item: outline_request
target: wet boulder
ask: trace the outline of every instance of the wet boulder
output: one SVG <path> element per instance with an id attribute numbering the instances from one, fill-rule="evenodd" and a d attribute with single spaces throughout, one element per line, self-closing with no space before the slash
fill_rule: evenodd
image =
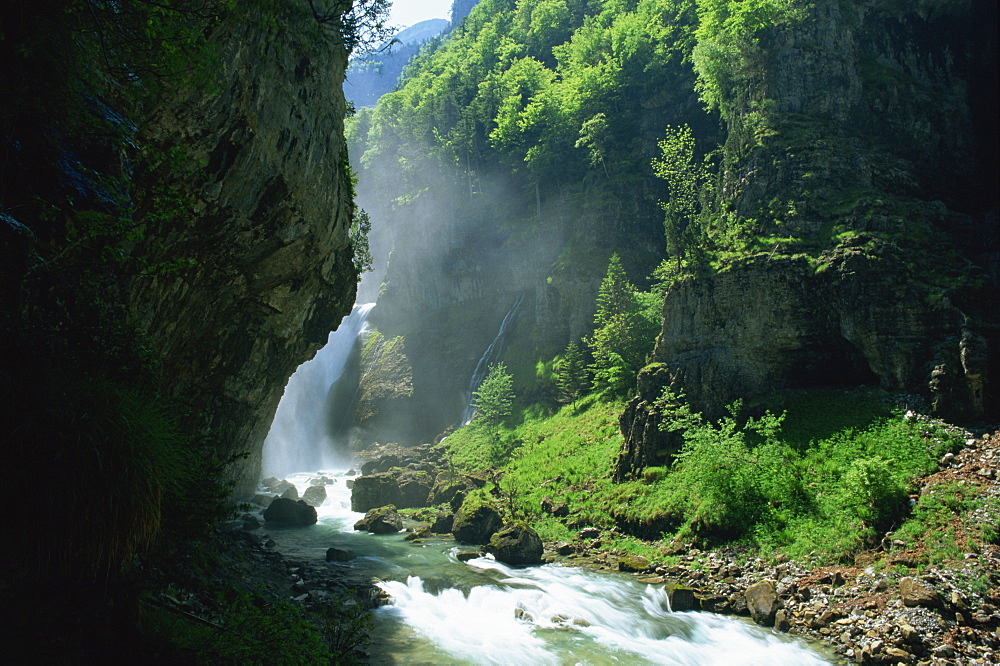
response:
<path id="1" fill-rule="evenodd" d="M 415 470 L 408 470 L 399 475 L 397 482 L 400 499 L 399 508 L 416 508 L 428 506 L 428 497 L 434 483 L 433 477 L 425 471 Z"/>
<path id="2" fill-rule="evenodd" d="M 477 494 L 469 494 L 455 515 L 451 533 L 457 541 L 469 544 L 487 544 L 490 539 L 502 526 L 502 519 L 496 508 L 488 501 Z"/>
<path id="3" fill-rule="evenodd" d="M 493 555 L 496 560 L 507 564 L 518 565 L 525 565 L 538 564 L 542 562 L 543 545 L 538 533 L 530 527 L 522 523 L 516 523 L 505 527 L 492 535 L 485 550 Z"/>
<path id="4" fill-rule="evenodd" d="M 650 570 L 651 566 L 651 562 L 647 557 L 640 555 L 627 555 L 620 558 L 618 562 L 618 570 L 624 572 L 634 572 L 641 573 Z"/>
<path id="5" fill-rule="evenodd" d="M 361 474 L 366 476 L 386 472 L 392 468 L 400 465 L 400 459 L 397 455 L 391 454 L 387 454 L 373 460 L 367 461 L 361 465 Z"/>
<path id="6" fill-rule="evenodd" d="M 754 584 L 747 588 L 744 594 L 747 607 L 753 620 L 758 624 L 764 626 L 773 626 L 776 613 L 779 608 L 779 600 L 774 581 L 765 580 Z"/>
<path id="7" fill-rule="evenodd" d="M 671 612 L 678 612 L 698 610 L 700 605 L 695 596 L 695 590 L 692 588 L 675 584 L 667 584 L 665 588 Z"/>
<path id="8" fill-rule="evenodd" d="M 395 505 L 389 505 L 380 507 L 369 510 L 363 518 L 355 523 L 354 530 L 367 531 L 374 534 L 390 534 L 395 533 L 402 529 L 402 520 L 398 514 Z"/>
<path id="9" fill-rule="evenodd" d="M 344 549 L 333 547 L 329 547 L 326 552 L 326 562 L 346 562 L 354 558 L 355 554 L 351 551 Z"/>
<path id="10" fill-rule="evenodd" d="M 432 506 L 443 503 L 451 503 L 459 494 L 464 498 L 465 494 L 476 487 L 468 477 L 448 471 L 444 471 L 437 475 L 427 499 L 428 504 Z"/>
<path id="11" fill-rule="evenodd" d="M 352 511 L 363 512 L 390 504 L 398 506 L 401 504 L 401 494 L 395 475 L 383 472 L 356 478 L 352 488 L 351 505 Z"/>
<path id="12" fill-rule="evenodd" d="M 280 497 L 274 499 L 262 514 L 266 522 L 282 524 L 292 526 L 305 526 L 317 523 L 317 513 L 315 508 L 300 500 L 294 500 Z"/>
<path id="13" fill-rule="evenodd" d="M 302 500 L 311 506 L 318 507 L 322 505 L 327 497 L 326 486 L 320 485 L 309 486 L 303 493 Z"/>
<path id="14" fill-rule="evenodd" d="M 430 528 L 433 533 L 440 534 L 446 534 L 451 532 L 453 528 L 454 518 L 454 514 L 451 513 L 439 512 L 436 517 Z"/>

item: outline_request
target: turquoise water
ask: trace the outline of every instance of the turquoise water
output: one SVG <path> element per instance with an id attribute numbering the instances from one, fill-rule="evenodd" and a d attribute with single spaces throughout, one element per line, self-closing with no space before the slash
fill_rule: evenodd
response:
<path id="1" fill-rule="evenodd" d="M 269 530 L 285 554 L 302 559 L 324 561 L 327 547 L 350 549 L 357 557 L 341 566 L 376 579 L 392 603 L 375 611 L 378 640 L 369 648 L 372 663 L 433 664 L 646 664 L 803 666 L 831 663 L 807 644 L 740 619 L 707 613 L 671 612 L 662 586 L 642 584 L 630 576 L 552 564 L 533 567 L 509 567 L 486 557 L 463 563 L 455 557 L 459 549 L 452 539 L 435 538 L 416 543 L 404 541 L 403 534 L 377 536 L 353 531 L 353 523 L 363 515 L 351 511 L 346 473 L 325 471 L 335 482 L 327 486 L 328 500 L 319 510 L 320 524 L 307 528 Z M 318 472 L 287 477 L 302 491 Z"/>

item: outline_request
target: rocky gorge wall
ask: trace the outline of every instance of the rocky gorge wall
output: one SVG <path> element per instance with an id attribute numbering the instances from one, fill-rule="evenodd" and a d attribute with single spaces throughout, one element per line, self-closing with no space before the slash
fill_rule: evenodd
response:
<path id="1" fill-rule="evenodd" d="M 190 400 L 208 415 L 200 427 L 222 439 L 223 454 L 248 453 L 233 470 L 241 497 L 251 493 L 259 477 L 262 445 L 287 380 L 297 366 L 312 357 L 352 307 L 356 290 L 356 272 L 348 236 L 353 207 L 343 130 L 345 103 L 341 89 L 347 58 L 344 48 L 322 31 L 303 7 L 293 5 L 278 24 L 266 27 L 249 22 L 221 26 L 213 39 L 221 43 L 219 89 L 211 95 L 183 91 L 172 98 L 146 130 L 154 144 L 182 146 L 192 161 L 200 166 L 185 184 L 197 193 L 196 218 L 150 247 L 152 261 L 191 258 L 194 266 L 172 275 L 135 278 L 131 288 L 132 315 L 141 322 L 161 357 L 166 384 L 172 394 Z"/>
<path id="2" fill-rule="evenodd" d="M 980 421 L 997 417 L 998 346 L 1000 342 L 997 281 L 996 198 L 995 127 L 996 83 L 983 72 L 996 50 L 996 32 L 982 29 L 983 17 L 995 16 L 995 4 L 971 2 L 931 2 L 913 6 L 887 2 L 845 3 L 821 1 L 808 21 L 772 34 L 764 69 L 751 96 L 769 103 L 773 132 L 754 146 L 746 146 L 742 114 L 730 114 L 723 197 L 727 205 L 758 222 L 758 233 L 775 235 L 772 251 L 734 259 L 717 271 L 686 278 L 671 287 L 664 300 L 663 325 L 650 366 L 639 376 L 638 393 L 620 420 L 626 441 L 614 475 L 622 480 L 648 465 L 666 463 L 679 442 L 656 427 L 664 416 L 653 403 L 666 386 L 683 393 L 695 408 L 714 418 L 736 397 L 754 399 L 788 387 L 872 384 L 891 391 L 911 391 L 928 397 L 937 416 L 956 420 Z"/>

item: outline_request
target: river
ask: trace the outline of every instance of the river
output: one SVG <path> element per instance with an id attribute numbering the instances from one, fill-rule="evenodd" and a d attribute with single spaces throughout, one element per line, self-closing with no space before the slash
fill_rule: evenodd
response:
<path id="1" fill-rule="evenodd" d="M 529 567 L 510 567 L 484 557 L 462 563 L 456 557 L 459 547 L 451 538 L 432 538 L 416 542 L 404 541 L 405 533 L 377 536 L 353 531 L 353 523 L 363 515 L 351 511 L 346 471 L 328 470 L 287 476 L 302 492 L 311 477 L 329 477 L 327 501 L 318 509 L 319 524 L 305 528 L 267 528 L 282 552 L 292 557 L 323 562 L 327 548 L 335 547 L 351 551 L 355 557 L 344 564 L 327 564 L 375 578 L 392 601 L 375 611 L 377 640 L 370 646 L 371 664 L 567 664 L 802 665 L 831 663 L 804 642 L 757 626 L 746 620 L 700 612 L 671 612 L 662 586 L 642 584 L 628 575 L 557 564 Z"/>

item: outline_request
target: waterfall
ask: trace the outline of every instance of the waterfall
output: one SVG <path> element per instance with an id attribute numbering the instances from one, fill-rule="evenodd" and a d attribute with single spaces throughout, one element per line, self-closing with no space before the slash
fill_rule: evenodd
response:
<path id="1" fill-rule="evenodd" d="M 345 318 L 338 329 L 330 333 L 327 344 L 309 361 L 301 365 L 289 380 L 264 443 L 262 468 L 264 476 L 284 477 L 292 473 L 322 469 L 347 462 L 349 444 L 346 433 L 331 427 L 328 397 L 337 381 L 341 378 L 359 336 L 366 328 L 367 320 L 374 303 L 355 305 L 351 314 Z"/>
<path id="2" fill-rule="evenodd" d="M 471 378 L 467 392 L 465 402 L 467 406 L 462 415 L 462 425 L 466 425 L 471 422 L 476 412 L 472 404 L 473 393 L 480 385 L 490 365 L 498 361 L 502 353 L 502 345 L 505 333 L 508 327 L 513 320 L 524 298 L 523 294 L 518 298 L 503 319 L 497 334 L 480 359 Z"/>

